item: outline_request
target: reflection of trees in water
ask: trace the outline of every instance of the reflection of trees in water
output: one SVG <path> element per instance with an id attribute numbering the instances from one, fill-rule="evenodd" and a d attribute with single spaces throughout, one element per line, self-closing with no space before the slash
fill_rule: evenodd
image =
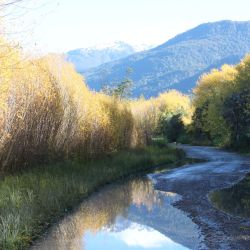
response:
<path id="1" fill-rule="evenodd" d="M 152 182 L 146 179 L 140 179 L 140 182 L 139 180 L 130 182 L 132 193 L 132 200 L 133 204 L 137 206 L 138 208 L 142 206 L 146 206 L 149 212 L 150 211 L 151 211 L 153 207 L 153 204 L 157 204 L 159 205 L 161 204 L 161 200 L 154 190 Z"/>
<path id="2" fill-rule="evenodd" d="M 237 216 L 241 216 L 243 217 L 250 218 L 250 176 L 249 174 L 246 178 L 237 184 L 229 188 L 228 188 L 213 192 L 210 196 L 211 199 L 214 204 L 220 209 Z"/>
<path id="3" fill-rule="evenodd" d="M 67 250 L 73 250 L 84 249 L 84 245 L 85 234 L 89 232 L 94 234 L 102 230 L 118 231 L 129 226 L 129 221 L 131 221 L 151 227 L 177 242 L 189 247 L 193 248 L 197 246 L 199 242 L 197 235 L 198 235 L 196 226 L 192 222 L 186 215 L 172 205 L 175 201 L 179 200 L 179 196 L 171 193 L 154 190 L 152 182 L 146 178 L 138 178 L 122 183 L 109 186 L 94 194 L 88 199 L 84 201 L 77 211 L 63 220 L 39 246 L 35 246 L 34 250 Z M 122 217 L 129 219 L 124 221 Z"/>
<path id="4" fill-rule="evenodd" d="M 198 228 L 186 214 L 180 210 L 173 206 L 173 204 L 180 199 L 180 196 L 172 193 L 157 191 L 156 189 L 153 196 L 160 202 L 152 204 L 152 208 L 149 212 L 148 208 L 143 207 L 143 206 L 138 209 L 138 207 L 130 207 L 130 211 L 128 217 L 130 221 L 150 227 L 156 230 L 166 236 L 172 239 L 172 240 L 192 249 L 198 249 L 200 240 Z"/>
<path id="5" fill-rule="evenodd" d="M 94 194 L 80 206 L 76 213 L 65 218 L 39 246 L 35 246 L 35 249 L 47 249 L 45 250 L 54 249 L 69 249 L 75 250 L 84 248 L 83 247 L 84 232 L 89 232 L 96 233 L 105 226 L 108 227 L 115 223 L 115 219 L 120 215 L 126 217 L 127 213 L 127 208 L 133 203 L 138 207 L 145 206 L 149 212 L 155 203 L 159 204 L 162 202 L 154 190 L 152 184 L 148 179 L 139 178 L 128 181 L 128 182 L 110 186 L 97 193 Z"/>
<path id="6" fill-rule="evenodd" d="M 197 231 L 196 227 L 188 217 L 179 210 L 171 205 L 180 198 L 174 194 L 154 190 L 152 182 L 146 178 L 138 178 L 126 182 L 106 187 L 101 191 L 94 194 L 88 199 L 84 201 L 77 211 L 63 220 L 39 246 L 35 246 L 36 250 L 43 249 L 50 250 L 67 250 L 75 250 L 84 248 L 84 236 L 86 232 L 97 233 L 102 229 L 118 231 L 122 228 L 128 226 L 125 222 L 121 221 L 123 224 L 116 227 L 116 218 L 124 217 L 131 221 L 151 227 L 169 237 L 175 241 L 189 247 L 196 246 L 199 241 L 197 238 Z"/>

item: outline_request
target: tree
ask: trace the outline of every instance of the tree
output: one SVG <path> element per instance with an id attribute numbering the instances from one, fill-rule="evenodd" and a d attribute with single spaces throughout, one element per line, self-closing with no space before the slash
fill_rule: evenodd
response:
<path id="1" fill-rule="evenodd" d="M 225 120 L 231 131 L 231 143 L 233 147 L 240 147 L 244 146 L 249 145 L 250 141 L 250 91 L 248 90 L 244 90 L 238 93 L 234 93 L 226 99 L 226 100 L 223 107 L 223 116 Z"/>
<path id="2" fill-rule="evenodd" d="M 102 88 L 102 92 L 111 96 L 113 96 L 120 99 L 125 99 L 130 97 L 131 95 L 131 90 L 133 82 L 132 81 L 130 77 L 133 71 L 131 68 L 127 68 L 125 78 L 121 82 L 115 83 L 111 86 L 106 85 Z"/>
<path id="3" fill-rule="evenodd" d="M 192 134 L 195 140 L 202 141 L 211 141 L 210 134 L 206 131 L 204 131 L 205 126 L 205 122 L 203 118 L 204 114 L 206 114 L 208 108 L 208 104 L 206 102 L 203 106 L 199 107 L 196 108 L 194 113 L 192 117 L 192 127 L 191 125 Z"/>
<path id="4" fill-rule="evenodd" d="M 224 146 L 229 145 L 239 149 L 250 145 L 250 85 L 250 56 L 246 56 L 241 62 L 241 63 L 235 66 L 224 66 L 219 70 L 213 70 L 208 74 L 203 75 L 194 91 L 194 102 L 195 109 L 192 126 L 194 134 L 195 135 L 203 139 L 205 134 L 215 145 Z"/>
<path id="5" fill-rule="evenodd" d="M 226 123 L 222 113 L 224 101 L 230 95 L 235 91 L 235 84 L 236 86 L 235 78 L 237 74 L 237 70 L 233 67 L 228 65 L 224 65 L 220 70 L 212 70 L 209 74 L 204 74 L 200 79 L 197 86 L 194 90 L 194 100 L 193 102 L 195 109 L 193 120 L 193 128 L 194 134 L 198 140 L 209 140 L 216 145 L 223 146 L 229 143 L 230 139 L 230 131 Z"/>
<path id="6" fill-rule="evenodd" d="M 183 123 L 181 114 L 177 114 L 170 117 L 170 118 L 165 120 L 165 134 L 170 142 L 176 142 L 180 136 L 184 131 L 184 123 Z"/>

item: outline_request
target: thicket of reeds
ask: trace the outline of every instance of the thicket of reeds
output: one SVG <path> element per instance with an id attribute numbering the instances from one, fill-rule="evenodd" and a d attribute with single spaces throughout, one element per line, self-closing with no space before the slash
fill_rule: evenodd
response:
<path id="1" fill-rule="evenodd" d="M 24 59 L 20 52 L 2 40 L 0 47 L 0 140 L 0 172 L 21 170 L 29 166 L 53 160 L 62 160 L 72 158 L 94 158 L 119 150 L 148 144 L 157 128 L 162 115 L 183 111 L 189 109 L 189 100 L 186 96 L 174 91 L 163 94 L 158 97 L 147 100 L 142 99 L 130 101 L 96 92 L 90 91 L 87 87 L 82 76 L 75 71 L 73 66 L 65 61 L 61 56 L 51 55 L 41 58 L 29 60 Z M 183 119 L 189 115 L 184 112 Z"/>

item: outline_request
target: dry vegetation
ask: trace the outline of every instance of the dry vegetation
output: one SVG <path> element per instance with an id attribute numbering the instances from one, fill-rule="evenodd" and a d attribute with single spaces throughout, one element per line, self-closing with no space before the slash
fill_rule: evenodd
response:
<path id="1" fill-rule="evenodd" d="M 185 111 L 182 119 L 187 120 L 190 115 L 189 108 L 189 99 L 178 92 L 173 91 L 148 100 L 128 101 L 101 93 L 91 92 L 86 86 L 81 75 L 77 74 L 72 65 L 66 62 L 60 56 L 50 55 L 43 58 L 31 60 L 24 60 L 18 51 L 3 41 L 0 47 L 1 63 L 0 76 L 1 80 L 0 91 L 0 160 L 2 172 L 22 169 L 32 164 L 43 163 L 50 160 L 77 158 L 93 158 L 122 149 L 145 145 L 149 143 L 157 129 L 161 118 L 164 114 L 172 114 Z"/>
<path id="2" fill-rule="evenodd" d="M 28 60 L 24 58 L 20 50 L 1 39 L 0 44 L 0 169 L 1 176 L 0 187 L 0 249 L 22 249 L 26 247 L 46 229 L 50 223 L 65 213 L 65 209 L 70 209 L 79 203 L 82 199 L 99 186 L 130 174 L 140 171 L 157 164 L 168 163 L 174 166 L 182 161 L 185 157 L 180 151 L 167 148 L 164 141 L 162 145 L 145 147 L 151 143 L 153 136 L 158 135 L 162 132 L 162 121 L 176 114 L 181 114 L 181 118 L 184 123 L 189 123 L 191 111 L 189 98 L 175 91 L 171 91 L 149 100 L 142 99 L 136 100 L 129 100 L 90 91 L 87 87 L 81 75 L 77 74 L 72 65 L 64 61 L 62 57 L 54 55 Z M 97 158 L 102 160 L 91 161 Z"/>

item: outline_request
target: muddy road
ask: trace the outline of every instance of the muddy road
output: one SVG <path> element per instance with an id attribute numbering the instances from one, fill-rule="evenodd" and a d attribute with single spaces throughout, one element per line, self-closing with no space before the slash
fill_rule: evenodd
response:
<path id="1" fill-rule="evenodd" d="M 176 202 L 174 206 L 187 213 L 194 223 L 198 225 L 203 236 L 203 244 L 200 244 L 199 249 L 230 249 L 234 250 L 245 249 L 250 249 L 250 219 L 246 219 L 230 215 L 215 208 L 211 203 L 209 199 L 209 193 L 215 190 L 229 187 L 243 179 L 250 170 L 250 158 L 241 156 L 237 154 L 228 152 L 210 147 L 194 146 L 182 146 L 180 147 L 186 152 L 189 157 L 197 158 L 206 160 L 206 162 L 188 165 L 163 173 L 150 175 L 155 184 L 155 188 L 162 191 L 173 192 L 182 196 L 182 199 Z"/>

